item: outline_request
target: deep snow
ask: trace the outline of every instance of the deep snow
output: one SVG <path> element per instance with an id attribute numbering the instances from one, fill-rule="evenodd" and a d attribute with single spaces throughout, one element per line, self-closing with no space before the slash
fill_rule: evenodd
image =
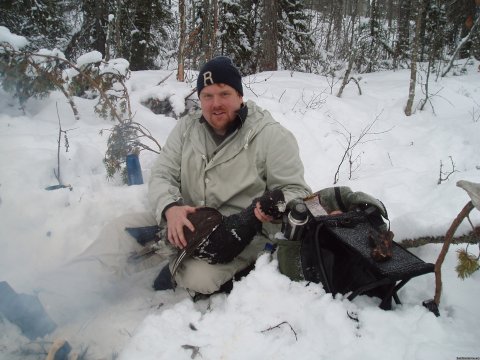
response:
<path id="1" fill-rule="evenodd" d="M 463 281 L 455 276 L 456 250 L 466 245 L 452 245 L 443 267 L 444 290 L 438 318 L 421 306 L 422 301 L 434 297 L 434 276 L 430 274 L 413 279 L 399 294 L 404 303 L 390 311 L 379 310 L 376 299 L 361 296 L 351 302 L 340 296 L 333 298 L 319 285 L 292 282 L 278 272 L 276 259 L 269 261 L 266 255 L 260 257 L 253 272 L 235 285 L 231 295 L 217 295 L 194 304 L 183 290 L 155 292 L 150 288 L 158 267 L 124 277 L 67 271 L 68 265 L 94 241 L 105 224 L 118 216 L 147 209 L 146 185 L 126 186 L 119 179 L 107 180 L 102 161 L 106 147 L 106 135 L 100 136 L 98 131 L 112 127 L 112 123 L 98 118 L 93 111 L 94 100 L 76 98 L 81 118 L 77 122 L 61 93 L 55 92 L 47 99 L 28 101 L 23 111 L 18 103 L 2 90 L 0 100 L 0 230 L 0 277 L 20 293 L 37 294 L 53 289 L 60 294 L 68 289 L 59 285 L 76 276 L 95 287 L 98 301 L 93 308 L 77 310 L 50 335 L 40 340 L 47 349 L 49 340 L 65 337 L 77 352 L 88 347 L 87 358 L 154 359 L 190 359 L 196 348 L 203 359 L 392 359 L 455 359 L 461 357 L 480 357 L 478 300 L 480 296 L 480 272 Z M 402 111 L 407 101 L 409 72 L 405 70 L 363 74 L 360 83 L 363 94 L 359 95 L 355 84 L 348 85 L 342 98 L 336 98 L 337 84 L 331 93 L 326 79 L 322 76 L 284 71 L 260 74 L 244 78 L 245 98 L 255 101 L 295 134 L 299 143 L 307 181 L 314 191 L 331 186 L 344 151 L 345 136 L 358 137 L 361 131 L 376 121 L 353 151 L 359 161 L 349 181 L 346 164 L 342 165 L 338 184 L 371 194 L 382 200 L 387 207 L 396 241 L 426 235 L 444 235 L 454 218 L 469 199 L 466 193 L 454 184 L 461 179 L 480 183 L 480 75 L 477 63 L 471 63 L 465 75 L 447 77 L 431 83 L 431 105 L 407 118 Z M 162 145 L 176 122 L 175 118 L 154 114 L 140 102 L 151 94 L 170 96 L 177 114 L 183 111 L 183 98 L 195 85 L 175 82 L 173 75 L 160 86 L 155 85 L 168 75 L 169 71 L 133 72 L 128 83 L 135 119 L 147 127 Z M 0 359 L 37 358 L 38 343 L 32 343 L 14 326 L 3 319 L 0 323 Z M 46 192 L 45 187 L 57 184 L 53 171 L 56 166 L 58 127 L 57 106 L 62 128 L 68 130 L 69 150 L 61 149 L 62 180 L 73 188 Z M 431 244 L 410 250 L 426 261 L 434 263 L 440 250 L 440 244 Z M 140 157 L 145 183 L 156 154 L 143 152 Z M 441 161 L 446 173 L 456 168 L 448 179 L 438 184 Z M 474 209 L 470 220 L 478 226 L 480 212 Z M 471 226 L 465 221 L 457 234 L 468 232 Z M 468 250 L 478 256 L 479 247 L 471 245 Z M 419 86 L 415 105 L 423 96 Z"/>

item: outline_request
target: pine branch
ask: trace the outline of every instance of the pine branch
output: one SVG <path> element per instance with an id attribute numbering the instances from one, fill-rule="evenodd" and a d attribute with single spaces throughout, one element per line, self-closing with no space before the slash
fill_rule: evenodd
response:
<path id="1" fill-rule="evenodd" d="M 110 110 L 114 118 L 120 122 L 125 121 L 117 112 L 109 97 L 103 89 L 100 83 L 96 81 L 84 71 L 69 60 L 53 55 L 42 54 L 34 53 L 27 51 L 24 52 L 13 49 L 9 44 L 1 43 L 0 46 L 3 46 L 7 51 L 7 53 L 16 56 L 21 56 L 33 67 L 52 81 L 54 85 L 58 87 L 65 95 L 69 100 L 70 96 L 65 90 L 63 86 L 59 86 L 58 80 L 53 80 L 52 75 L 40 68 L 33 58 L 43 58 L 57 61 L 75 70 L 82 75 L 82 78 L 86 79 L 90 86 L 97 90 L 103 100 Z M 128 102 L 128 109 L 130 109 L 130 105 Z"/>

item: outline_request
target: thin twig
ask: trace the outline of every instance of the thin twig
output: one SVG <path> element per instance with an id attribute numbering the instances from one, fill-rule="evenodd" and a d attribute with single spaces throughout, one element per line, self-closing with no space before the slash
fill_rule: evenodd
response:
<path id="1" fill-rule="evenodd" d="M 274 326 L 273 326 L 261 331 L 263 333 L 270 331 L 276 328 L 280 328 L 282 325 L 287 324 L 289 326 L 295 337 L 296 341 L 298 341 L 298 339 L 297 334 L 293 328 L 287 321 L 284 321 L 280 323 Z"/>
<path id="2" fill-rule="evenodd" d="M 56 172 L 54 168 L 54 173 L 59 185 L 62 185 L 61 179 L 60 166 L 60 150 L 61 140 L 62 130 L 61 123 L 58 110 L 58 103 L 56 103 L 56 109 L 59 127 L 59 130 L 57 144 L 57 170 Z"/>
<path id="3" fill-rule="evenodd" d="M 192 351 L 191 358 L 192 359 L 193 359 L 198 355 L 200 355 L 201 358 L 202 356 L 200 352 L 200 348 L 201 347 L 192 345 L 186 344 L 185 344 L 181 346 L 183 349 L 190 350 Z"/>
<path id="4" fill-rule="evenodd" d="M 158 81 L 157 86 L 161 85 L 161 84 L 167 80 L 173 73 L 172 71 L 171 73 L 164 78 L 159 82 Z"/>
<path id="5" fill-rule="evenodd" d="M 453 160 L 452 156 L 449 156 L 450 160 L 451 160 L 452 170 L 449 172 L 448 173 L 443 171 L 443 164 L 441 160 L 440 163 L 439 178 L 437 182 L 437 183 L 439 186 L 442 182 L 447 181 L 450 176 L 457 171 L 455 168 L 455 164 L 453 161 Z"/>
<path id="6" fill-rule="evenodd" d="M 359 167 L 353 168 L 354 163 L 360 159 L 360 154 L 355 157 L 354 152 L 359 144 L 363 144 L 369 142 L 377 141 L 378 139 L 374 138 L 370 139 L 367 137 L 374 135 L 378 135 L 386 133 L 392 129 L 393 127 L 387 130 L 375 132 L 371 131 L 373 127 L 379 119 L 383 111 L 383 109 L 376 117 L 373 121 L 361 130 L 359 136 L 353 136 L 341 122 L 334 120 L 343 128 L 344 132 L 337 131 L 345 140 L 344 152 L 340 161 L 338 165 L 337 170 L 334 176 L 334 185 L 339 181 L 340 170 L 345 160 L 348 159 L 349 163 L 349 179 L 351 179 L 353 172 L 357 170 Z"/>

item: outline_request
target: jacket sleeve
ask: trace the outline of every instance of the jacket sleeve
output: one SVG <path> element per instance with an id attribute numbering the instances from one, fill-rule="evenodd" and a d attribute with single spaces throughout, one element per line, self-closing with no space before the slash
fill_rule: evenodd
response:
<path id="1" fill-rule="evenodd" d="M 278 188 L 282 190 L 287 203 L 296 198 L 303 198 L 311 194 L 311 190 L 304 179 L 304 167 L 300 157 L 298 144 L 294 135 L 280 124 L 278 123 L 267 126 L 264 142 L 266 154 L 266 173 L 267 189 L 272 190 Z"/>
<path id="2" fill-rule="evenodd" d="M 159 155 L 152 168 L 148 188 L 148 198 L 158 224 L 162 222 L 162 217 L 164 209 L 170 204 L 177 202 L 182 204 L 183 200 L 180 192 L 181 186 L 181 173 L 182 149 L 184 139 L 186 119 L 181 119 L 170 133 Z"/>

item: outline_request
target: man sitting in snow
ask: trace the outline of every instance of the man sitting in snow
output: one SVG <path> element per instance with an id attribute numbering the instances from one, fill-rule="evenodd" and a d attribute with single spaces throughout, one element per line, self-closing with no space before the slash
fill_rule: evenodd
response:
<path id="1" fill-rule="evenodd" d="M 303 177 L 304 170 L 299 155 L 298 145 L 293 135 L 273 119 L 271 115 L 251 101 L 244 103 L 241 74 L 228 57 L 215 57 L 202 67 L 197 80 L 197 91 L 201 106 L 201 113 L 192 114 L 180 120 L 169 136 L 152 170 L 149 185 L 149 199 L 155 213 L 155 218 L 160 225 L 166 225 L 168 241 L 180 250 L 187 245 L 184 232 L 184 226 L 191 231 L 196 230 L 187 217 L 199 207 L 209 206 L 216 209 L 223 215 L 234 214 L 249 206 L 253 199 L 259 197 L 267 190 L 281 189 L 286 201 L 309 195 L 310 190 Z M 194 258 L 187 258 L 175 275 L 175 281 L 180 286 L 204 294 L 209 294 L 218 290 L 220 286 L 253 263 L 264 245 L 266 236 L 279 231 L 278 226 L 263 226 L 264 234 L 255 237 L 241 253 L 227 264 L 213 264 Z M 167 266 L 160 274 L 153 286 L 158 290 L 170 288 L 170 273 Z M 270 223 L 274 217 L 265 214 L 258 205 L 254 210 L 256 218 L 263 223 Z"/>
<path id="2" fill-rule="evenodd" d="M 103 230 L 98 239 L 86 253 L 102 255 L 102 263 L 117 268 L 123 263 L 119 255 L 132 250 L 132 238 L 124 231 L 125 227 L 137 227 L 157 224 L 167 229 L 167 239 L 172 246 L 180 250 L 187 246 L 185 231 L 195 233 L 195 227 L 189 219 L 199 208 L 209 207 L 217 210 L 224 217 L 238 213 L 252 205 L 252 200 L 260 197 L 266 192 L 276 189 L 280 191 L 286 203 L 295 198 L 303 198 L 311 192 L 304 179 L 304 168 L 299 156 L 298 144 L 292 134 L 272 118 L 269 112 L 263 110 L 251 101 L 244 102 L 241 74 L 228 57 L 216 57 L 205 64 L 200 71 L 197 82 L 197 90 L 202 110 L 180 119 L 168 138 L 152 169 L 149 184 L 148 197 L 154 213 L 125 215 Z M 274 217 L 265 212 L 257 201 L 249 211 L 253 213 L 259 225 L 251 224 L 255 228 L 233 259 L 225 263 L 207 261 L 197 256 L 186 256 L 174 274 L 174 282 L 179 286 L 201 294 L 210 294 L 217 291 L 237 274 L 252 266 L 268 238 L 280 230 L 280 225 L 271 223 Z M 172 289 L 171 272 L 176 256 L 166 265 L 154 281 L 154 289 L 159 290 Z"/>

